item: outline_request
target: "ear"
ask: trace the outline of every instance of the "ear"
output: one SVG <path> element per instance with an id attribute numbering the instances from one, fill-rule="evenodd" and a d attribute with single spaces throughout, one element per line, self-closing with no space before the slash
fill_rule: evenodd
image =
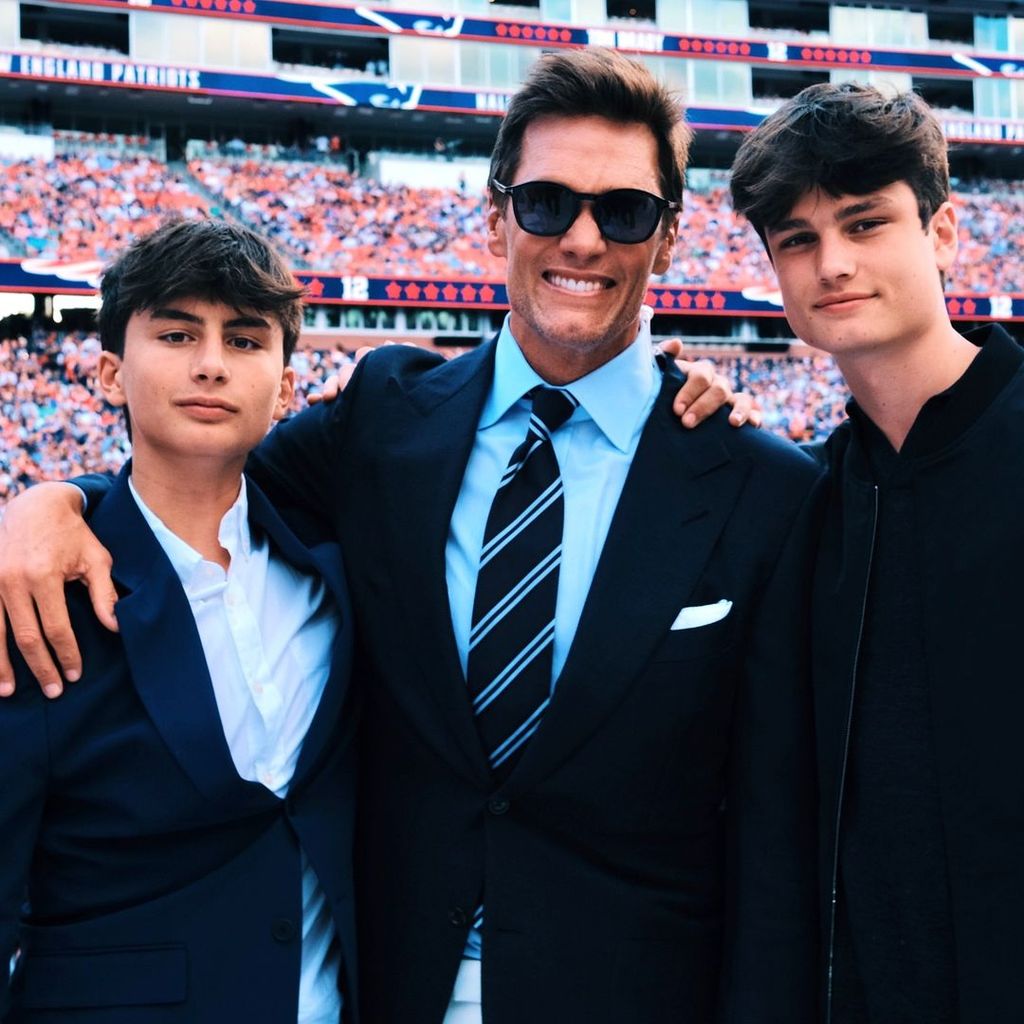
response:
<path id="1" fill-rule="evenodd" d="M 658 275 L 664 274 L 670 267 L 674 253 L 679 221 L 678 214 L 660 236 L 651 273 Z"/>
<path id="2" fill-rule="evenodd" d="M 295 392 L 296 372 L 291 366 L 286 366 L 283 370 L 279 391 L 275 403 L 272 418 L 275 422 L 281 420 L 288 412 Z"/>
<path id="3" fill-rule="evenodd" d="M 510 202 L 506 203 L 504 214 L 491 200 L 487 217 L 487 247 L 491 254 L 501 258 L 507 258 L 507 239 L 506 235 L 507 227 L 505 216 L 510 210 Z"/>
<path id="4" fill-rule="evenodd" d="M 122 358 L 113 352 L 102 350 L 99 355 L 97 374 L 99 385 L 104 397 L 109 404 L 118 407 L 124 406 L 128 403 L 123 389 L 122 372 Z"/>
<path id="5" fill-rule="evenodd" d="M 945 272 L 950 269 L 956 258 L 958 247 L 958 220 L 956 210 L 952 203 L 948 201 L 943 203 L 932 217 L 929 229 L 932 236 L 936 259 L 936 265 L 940 271 Z"/>

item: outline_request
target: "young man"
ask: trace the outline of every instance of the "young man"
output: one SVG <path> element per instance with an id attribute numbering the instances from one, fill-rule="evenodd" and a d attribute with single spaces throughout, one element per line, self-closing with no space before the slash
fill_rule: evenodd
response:
<path id="1" fill-rule="evenodd" d="M 1024 354 L 998 325 L 961 337 L 948 321 L 942 282 L 957 253 L 957 217 L 950 203 L 946 142 L 936 117 L 919 97 L 849 84 L 812 86 L 782 106 L 744 140 L 733 167 L 733 200 L 763 238 L 776 270 L 788 319 L 801 339 L 834 355 L 854 395 L 849 418 L 825 445 L 832 491 L 816 575 L 813 629 L 827 967 L 827 1021 L 833 1024 L 977 1024 L 1024 1019 L 1024 947 L 1018 935 L 1024 912 L 1024 767 L 1019 734 L 1024 692 L 1017 682 L 1024 560 L 1016 535 L 1024 495 Z"/>
<path id="2" fill-rule="evenodd" d="M 278 257 L 256 235 L 222 222 L 172 223 L 130 246 L 105 273 L 102 283 L 100 384 L 104 397 L 128 415 L 134 456 L 92 516 L 91 525 L 112 556 L 119 633 L 111 633 L 93 618 L 84 589 L 72 584 L 67 598 L 84 659 L 82 684 L 60 701 L 46 701 L 19 661 L 19 687 L 0 717 L 2 867 L 0 871 L 0 1018 L 29 1022 L 133 1020 L 216 1024 L 236 1020 L 339 1024 L 343 989 L 354 1004 L 354 928 L 351 896 L 352 754 L 347 700 L 351 637 L 339 552 L 334 544 L 305 547 L 241 473 L 249 452 L 288 408 L 295 378 L 287 363 L 301 324 L 300 290 Z"/>
<path id="3" fill-rule="evenodd" d="M 681 378 L 655 362 L 642 302 L 651 274 L 668 268 L 675 238 L 688 139 L 679 102 L 634 61 L 600 50 L 545 55 L 510 104 L 493 156 L 488 244 L 507 261 L 511 312 L 498 339 L 455 361 L 403 346 L 377 351 L 361 362 L 342 398 L 277 427 L 252 466 L 277 500 L 332 524 L 344 547 L 360 626 L 358 668 L 366 682 L 357 860 L 362 1009 L 373 1023 L 620 1024 L 805 1022 L 814 1016 L 813 769 L 802 594 L 809 532 L 800 518 L 818 474 L 812 463 L 774 438 L 729 428 L 723 415 L 702 431 L 685 432 L 671 409 Z M 67 517 L 43 561 L 75 566 L 82 556 L 81 527 Z M 40 507 L 46 492 L 19 500 L 18 508 Z"/>

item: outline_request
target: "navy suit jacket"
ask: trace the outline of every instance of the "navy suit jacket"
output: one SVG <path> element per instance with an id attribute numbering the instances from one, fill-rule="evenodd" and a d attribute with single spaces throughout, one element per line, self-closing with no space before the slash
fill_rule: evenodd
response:
<path id="1" fill-rule="evenodd" d="M 707 1024 L 715 1019 L 746 1024 L 804 1024 L 815 1016 L 816 992 L 813 747 L 807 666 L 806 605 L 812 495 L 819 474 L 809 459 L 766 433 L 728 427 L 724 413 L 694 432 L 683 431 L 670 407 L 681 380 L 669 366 L 620 498 L 573 644 L 547 714 L 506 783 L 495 785 L 477 734 L 453 636 L 446 585 L 445 547 L 449 524 L 493 371 L 493 343 L 450 362 L 408 346 L 377 351 L 363 360 L 340 402 L 316 407 L 275 429 L 250 466 L 279 508 L 290 503 L 333 524 L 343 545 L 358 625 L 357 666 L 367 682 L 357 825 L 357 868 L 362 1010 L 372 1024 L 441 1024 L 475 906 L 484 899 L 483 998 L 486 1024 L 623 1024 Z M 732 601 L 728 616 L 703 628 L 670 629 L 682 607 Z"/>
<path id="2" fill-rule="evenodd" d="M 340 609 L 342 622 L 324 695 L 306 737 L 286 801 L 237 775 L 224 735 L 198 633 L 181 584 L 129 492 L 125 471 L 93 515 L 91 524 L 112 555 L 120 634 L 111 634 L 96 623 L 81 584 L 68 587 L 72 623 L 83 653 L 84 677 L 55 702 L 43 698 L 24 664 L 17 662 L 17 692 L 0 714 L 0 754 L 6 767 L 0 793 L 0 833 L 5 838 L 0 869 L 0 981 L 6 981 L 8 955 L 19 945 L 22 953 L 13 977 L 0 991 L 0 1017 L 9 1022 L 107 1024 L 158 1022 L 221 1024 L 230 1021 L 295 1022 L 297 1008 L 302 922 L 300 847 L 315 870 L 336 919 L 345 961 L 345 998 L 351 1020 L 357 999 L 351 867 L 354 770 L 354 716 L 349 681 L 353 632 L 339 549 L 331 542 L 306 547 L 286 528 L 254 485 L 249 488 L 250 521 L 291 565 L 323 577 Z"/>

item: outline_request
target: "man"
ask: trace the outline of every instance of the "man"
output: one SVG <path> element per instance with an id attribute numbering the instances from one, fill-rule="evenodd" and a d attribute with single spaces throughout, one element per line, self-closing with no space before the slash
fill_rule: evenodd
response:
<path id="1" fill-rule="evenodd" d="M 995 324 L 962 338 L 948 321 L 942 279 L 956 258 L 958 217 L 950 202 L 946 143 L 938 120 L 919 97 L 848 84 L 811 86 L 783 105 L 744 140 L 733 166 L 733 201 L 762 236 L 777 273 L 788 319 L 801 339 L 834 355 L 854 395 L 849 418 L 826 443 L 832 491 L 816 574 L 813 627 L 827 971 L 827 1021 L 837 1024 L 920 1022 L 974 1024 L 1024 1019 L 1024 947 L 1017 936 L 1024 911 L 1024 772 L 1018 735 L 1024 700 L 1018 684 L 1021 560 L 1016 535 L 1024 494 L 1022 436 L 1024 424 L 1024 352 Z"/>
<path id="2" fill-rule="evenodd" d="M 352 647 L 348 603 L 336 544 L 302 544 L 241 474 L 248 453 L 289 406 L 295 377 L 287 363 L 301 324 L 300 290 L 279 258 L 256 235 L 223 222 L 172 223 L 130 246 L 102 277 L 100 387 L 107 401 L 129 413 L 134 455 L 90 521 L 113 558 L 119 634 L 104 629 L 91 615 L 84 590 L 73 586 L 67 595 L 83 654 L 83 683 L 61 701 L 47 701 L 18 662 L 19 687 L 0 717 L 0 753 L 7 777 L 0 793 L 4 857 L 0 871 L 0 1018 L 27 1022 L 143 1020 L 213 1024 L 236 1020 L 339 1024 L 347 992 L 346 1020 L 355 1020 L 355 954 L 351 863 L 354 757 L 348 678 Z"/>
<path id="3" fill-rule="evenodd" d="M 492 159 L 488 245 L 507 261 L 511 312 L 497 340 L 454 361 L 400 346 L 363 359 L 340 402 L 320 406 L 276 428 L 251 469 L 279 503 L 331 522 L 344 545 L 359 629 L 357 667 L 366 686 L 357 849 L 362 1009 L 375 1024 L 617 1022 L 808 1021 L 814 1015 L 812 764 L 802 602 L 806 512 L 818 471 L 805 458 L 773 438 L 729 429 L 723 417 L 696 434 L 682 431 L 670 406 L 681 380 L 655 363 L 642 302 L 651 274 L 667 270 L 675 240 L 688 138 L 678 101 L 637 64 L 609 51 L 546 54 L 510 105 Z M 45 562 L 77 563 L 82 544 L 75 538 Z"/>

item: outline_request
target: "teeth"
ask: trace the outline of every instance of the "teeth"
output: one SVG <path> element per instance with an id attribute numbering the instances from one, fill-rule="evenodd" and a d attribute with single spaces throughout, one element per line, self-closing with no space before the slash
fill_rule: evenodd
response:
<path id="1" fill-rule="evenodd" d="M 584 281 L 552 274 L 551 277 L 551 282 L 557 286 L 565 289 L 581 293 L 586 293 L 595 292 L 603 289 L 603 284 L 595 281 Z"/>

